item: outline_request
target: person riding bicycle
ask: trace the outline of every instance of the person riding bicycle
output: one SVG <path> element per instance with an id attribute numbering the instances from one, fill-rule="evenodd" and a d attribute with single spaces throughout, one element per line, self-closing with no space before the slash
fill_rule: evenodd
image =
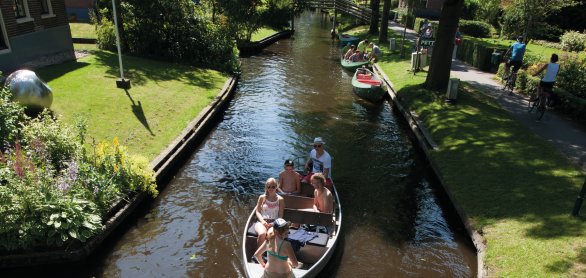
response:
<path id="1" fill-rule="evenodd" d="M 526 44 L 523 43 L 523 36 L 518 36 L 517 41 L 510 46 L 505 56 L 511 51 L 511 57 L 507 62 L 505 66 L 505 79 L 508 79 L 510 77 L 509 72 L 512 65 L 514 74 L 519 70 L 523 63 L 523 59 L 525 52 L 526 48 Z"/>
<path id="2" fill-rule="evenodd" d="M 540 81 L 537 91 L 537 97 L 541 96 L 544 89 L 549 89 L 550 98 L 555 101 L 555 95 L 551 89 L 552 89 L 555 83 L 557 75 L 559 71 L 560 66 L 557 62 L 559 58 L 557 54 L 552 54 L 550 59 L 550 63 L 543 65 L 537 72 L 534 76 L 536 76 L 545 70 L 545 75 Z"/>

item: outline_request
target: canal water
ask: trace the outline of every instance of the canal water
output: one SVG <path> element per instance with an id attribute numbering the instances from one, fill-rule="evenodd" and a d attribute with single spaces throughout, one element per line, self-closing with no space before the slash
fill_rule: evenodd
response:
<path id="1" fill-rule="evenodd" d="M 332 175 L 340 194 L 344 219 L 341 240 L 332 259 L 320 276 L 327 277 L 467 277 L 476 276 L 476 255 L 472 245 L 441 190 L 433 180 L 405 125 L 388 103 L 372 104 L 357 98 L 351 91 L 351 74 L 339 67 L 339 49 L 329 36 L 330 22 L 317 13 L 306 13 L 296 20 L 296 32 L 293 38 L 280 41 L 264 50 L 262 54 L 242 59 L 242 74 L 236 94 L 222 120 L 146 211 L 106 248 L 105 254 L 92 257 L 91 267 L 82 267 L 81 276 L 116 277 L 244 277 L 241 254 L 241 242 L 244 225 L 268 177 L 277 177 L 286 158 L 307 157 L 314 137 L 322 137 L 326 142 L 326 149 L 333 157 Z"/>

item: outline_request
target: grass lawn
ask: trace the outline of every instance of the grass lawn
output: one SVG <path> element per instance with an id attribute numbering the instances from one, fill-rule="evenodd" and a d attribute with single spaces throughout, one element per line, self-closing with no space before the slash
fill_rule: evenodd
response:
<path id="1" fill-rule="evenodd" d="M 77 51 L 86 51 L 90 52 L 98 50 L 98 48 L 96 44 L 84 44 L 74 43 L 74 49 Z"/>
<path id="2" fill-rule="evenodd" d="M 487 242 L 487 251 L 485 262 L 490 277 L 583 277 L 586 272 L 586 222 L 584 217 L 576 218 L 570 216 L 575 199 L 584 180 L 584 175 L 550 144 L 534 134 L 515 120 L 492 99 L 465 83 L 458 94 L 458 104 L 453 106 L 445 104 L 442 98 L 422 88 L 426 73 L 419 73 L 415 76 L 406 70 L 410 67 L 410 57 L 401 58 L 397 53 L 388 54 L 388 44 L 380 44 L 385 56 L 379 63 L 394 84 L 402 103 L 411 110 L 419 114 L 439 147 L 433 151 L 431 159 L 439 166 L 440 175 L 470 219 L 475 229 L 483 235 Z M 349 31 L 358 35 L 365 35 L 365 26 Z M 376 41 L 375 37 L 368 37 Z"/>
<path id="3" fill-rule="evenodd" d="M 251 38 L 251 42 L 257 42 L 278 32 L 280 31 L 269 27 L 262 27 L 254 33 L 253 33 Z"/>
<path id="4" fill-rule="evenodd" d="M 73 38 L 97 38 L 95 27 L 94 25 L 87 23 L 69 23 L 70 28 L 71 30 L 71 34 Z"/>
<path id="5" fill-rule="evenodd" d="M 52 110 L 66 122 L 73 124 L 79 116 L 88 120 L 88 135 L 97 141 L 110 141 L 117 136 L 121 144 L 126 145 L 131 153 L 142 155 L 152 160 L 173 140 L 199 112 L 213 100 L 229 76 L 213 70 L 203 69 L 127 56 L 123 57 L 125 76 L 131 80 L 132 88 L 126 92 L 116 88 L 115 81 L 119 76 L 118 59 L 115 53 L 96 50 L 93 54 L 76 61 L 48 67 L 38 70 L 37 74 L 46 81 L 53 91 L 54 97 Z"/>

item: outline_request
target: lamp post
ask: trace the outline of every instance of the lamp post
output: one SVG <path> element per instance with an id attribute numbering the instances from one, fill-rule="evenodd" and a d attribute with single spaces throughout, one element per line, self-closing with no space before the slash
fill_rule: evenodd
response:
<path id="1" fill-rule="evenodd" d="M 129 79 L 124 78 L 124 74 L 122 60 L 120 43 L 120 39 L 118 27 L 117 13 L 116 10 L 115 0 L 112 0 L 113 14 L 116 39 L 117 48 L 119 61 L 120 75 L 120 79 L 117 79 L 116 82 L 117 88 L 125 89 L 125 90 L 130 88 L 131 87 Z"/>

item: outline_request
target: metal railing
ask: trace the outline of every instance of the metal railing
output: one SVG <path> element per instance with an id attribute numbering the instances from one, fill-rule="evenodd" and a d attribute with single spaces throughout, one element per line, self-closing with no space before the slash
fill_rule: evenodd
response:
<path id="1" fill-rule="evenodd" d="M 335 9 L 340 12 L 353 16 L 365 22 L 370 22 L 372 10 L 361 6 L 351 1 L 347 0 L 298 0 L 298 2 L 301 2 L 305 5 L 312 8 L 331 9 Z"/>

